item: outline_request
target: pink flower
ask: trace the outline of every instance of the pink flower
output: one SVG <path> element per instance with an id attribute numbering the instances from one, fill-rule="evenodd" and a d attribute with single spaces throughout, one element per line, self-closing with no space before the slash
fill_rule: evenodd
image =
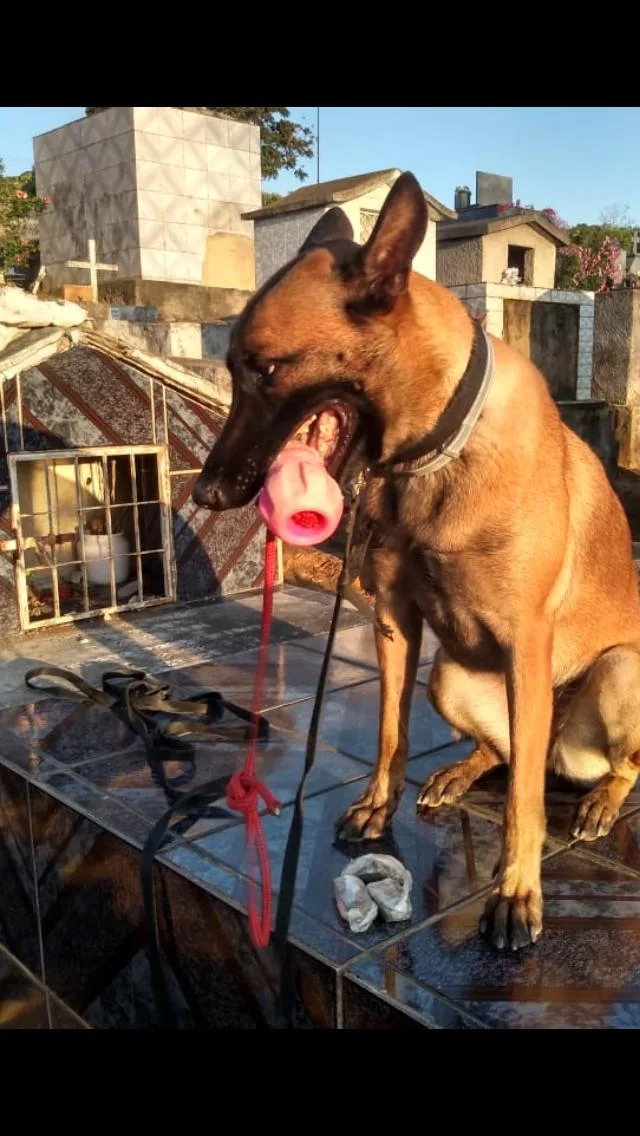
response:
<path id="1" fill-rule="evenodd" d="M 27 194 L 24 190 L 19 189 L 14 192 L 17 199 L 26 199 L 28 195 Z"/>
<path id="2" fill-rule="evenodd" d="M 44 195 L 42 198 L 43 203 L 48 206 L 52 204 L 52 200 L 51 199 L 48 195 Z"/>

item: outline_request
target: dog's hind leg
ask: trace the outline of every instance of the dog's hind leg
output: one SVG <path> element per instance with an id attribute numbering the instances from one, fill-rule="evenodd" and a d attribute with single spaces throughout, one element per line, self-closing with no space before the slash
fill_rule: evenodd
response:
<path id="1" fill-rule="evenodd" d="M 573 780 L 591 782 L 600 777 L 599 782 L 580 803 L 571 830 L 572 837 L 590 842 L 608 834 L 618 817 L 620 808 L 636 784 L 640 770 L 640 651 L 630 647 L 619 647 L 606 652 L 591 668 L 580 688 L 574 696 L 551 753 L 551 763 L 555 771 Z"/>
<path id="2" fill-rule="evenodd" d="M 390 639 L 376 630 L 376 643 L 380 673 L 381 700 L 377 764 L 367 790 L 345 813 L 338 822 L 337 831 L 340 839 L 356 841 L 380 838 L 396 810 L 404 786 L 409 744 L 408 728 L 411 703 L 417 672 L 423 621 L 420 611 L 401 589 L 390 591 L 376 584 L 376 615 L 393 632 Z"/>
<path id="3" fill-rule="evenodd" d="M 434 708 L 460 734 L 470 737 L 477 743 L 476 748 L 467 758 L 432 774 L 425 783 L 418 796 L 418 808 L 435 808 L 458 801 L 480 777 L 491 769 L 509 760 L 509 722 L 505 678 L 499 674 L 469 671 L 455 663 L 441 647 L 436 656 L 430 678 L 427 694 Z"/>
<path id="4" fill-rule="evenodd" d="M 488 745 L 480 744 L 464 759 L 433 773 L 424 784 L 419 792 L 417 802 L 420 809 L 433 808 L 453 804 L 460 800 L 476 781 L 487 772 L 502 763 L 500 756 Z"/>

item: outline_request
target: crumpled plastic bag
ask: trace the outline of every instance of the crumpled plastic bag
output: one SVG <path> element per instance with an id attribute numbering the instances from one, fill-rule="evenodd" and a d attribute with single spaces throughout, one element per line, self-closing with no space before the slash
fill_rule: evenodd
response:
<path id="1" fill-rule="evenodd" d="M 334 892 L 339 913 L 348 924 L 351 931 L 355 933 L 361 933 L 367 931 L 378 915 L 378 906 L 370 896 L 365 885 L 361 879 L 350 875 L 340 875 L 334 882 Z"/>
<path id="2" fill-rule="evenodd" d="M 366 854 L 347 864 L 338 878 L 334 882 L 334 892 L 339 913 L 355 934 L 367 931 L 379 914 L 385 922 L 398 922 L 410 919 L 412 914 L 411 892 L 412 880 L 410 872 L 395 858 L 384 854 Z"/>

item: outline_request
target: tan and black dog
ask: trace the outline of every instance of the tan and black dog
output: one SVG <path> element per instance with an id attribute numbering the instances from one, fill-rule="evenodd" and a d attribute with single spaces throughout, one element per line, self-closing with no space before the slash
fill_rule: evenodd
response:
<path id="1" fill-rule="evenodd" d="M 412 260 L 426 235 L 427 215 L 423 193 L 412 174 L 397 179 L 366 246 L 355 244 L 347 217 L 337 208 L 322 216 L 295 260 L 280 271 L 254 296 L 234 329 L 228 363 L 233 377 L 233 404 L 224 430 L 206 462 L 193 496 L 198 503 L 217 510 L 243 506 L 254 498 L 274 457 L 294 434 L 319 447 L 330 470 L 345 479 L 362 466 L 373 470 L 365 504 L 376 531 L 362 582 L 375 593 L 376 611 L 393 635 L 376 634 L 382 691 L 378 761 L 368 788 L 341 820 L 341 834 L 353 840 L 379 838 L 392 817 L 404 785 L 409 714 L 424 619 L 441 640 L 428 689 L 433 705 L 456 730 L 477 742 L 470 758 L 432 776 L 420 793 L 419 809 L 457 801 L 483 773 L 500 763 L 509 763 L 502 857 L 481 927 L 498 949 L 517 949 L 536 941 L 542 929 L 541 856 L 545 830 L 544 787 L 546 766 L 594 786 L 579 805 L 572 834 L 588 841 L 608 833 L 640 769 L 640 605 L 627 522 L 600 463 L 588 447 L 563 425 L 542 376 L 533 365 L 500 341 L 493 341 L 493 375 L 482 412 L 460 456 L 426 476 L 421 461 L 455 406 L 470 406 L 482 377 L 478 354 L 492 355 L 486 339 L 454 294 L 411 271 Z"/>

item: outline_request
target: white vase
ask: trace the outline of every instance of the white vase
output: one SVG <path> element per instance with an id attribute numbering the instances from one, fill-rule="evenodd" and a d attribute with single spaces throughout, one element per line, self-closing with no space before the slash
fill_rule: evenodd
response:
<path id="1" fill-rule="evenodd" d="M 110 585 L 111 576 L 109 559 L 110 553 L 110 543 L 108 534 L 84 534 L 84 540 L 85 560 L 87 565 L 87 579 L 90 584 L 107 587 Z M 111 546 L 113 557 L 115 585 L 123 583 L 129 577 L 129 566 L 128 557 L 130 553 L 130 545 L 125 535 L 121 533 L 111 533 Z"/>

